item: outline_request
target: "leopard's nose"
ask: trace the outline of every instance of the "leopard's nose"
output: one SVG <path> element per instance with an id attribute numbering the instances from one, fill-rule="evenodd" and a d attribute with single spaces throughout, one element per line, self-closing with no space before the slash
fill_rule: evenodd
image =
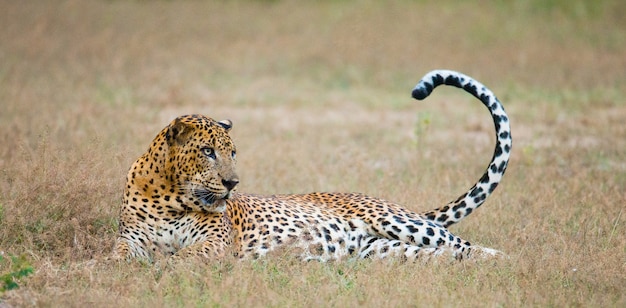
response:
<path id="1" fill-rule="evenodd" d="M 226 189 L 227 188 L 229 191 L 232 190 L 239 182 L 238 178 L 234 178 L 229 180 L 223 179 L 222 178 L 222 183 Z"/>

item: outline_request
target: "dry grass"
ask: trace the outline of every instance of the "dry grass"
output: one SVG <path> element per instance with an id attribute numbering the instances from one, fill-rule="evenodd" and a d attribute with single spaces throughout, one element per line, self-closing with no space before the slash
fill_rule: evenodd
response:
<path id="1" fill-rule="evenodd" d="M 24 256 L 36 271 L 18 282 L 21 288 L 0 294 L 0 306 L 339 306 L 593 306 L 626 306 L 626 103 L 626 39 L 623 1 L 554 1 L 408 2 L 363 2 L 230 1 L 217 3 L 194 1 L 125 1 L 1 2 L 0 10 L 0 248 L 5 256 Z M 456 196 L 476 180 L 492 153 L 492 128 L 486 111 L 478 103 L 455 90 L 441 90 L 423 104 L 409 100 L 409 90 L 426 71 L 435 68 L 451 68 L 470 74 L 490 86 L 504 102 L 513 122 L 514 154 L 505 181 L 483 208 L 452 230 L 474 242 L 508 252 L 510 260 L 456 263 L 445 260 L 432 264 L 396 264 L 392 262 L 300 263 L 284 255 L 253 262 L 224 261 L 211 264 L 190 261 L 186 264 L 121 264 L 104 261 L 117 231 L 116 218 L 124 175 L 131 162 L 144 151 L 155 134 L 174 116 L 194 112 L 235 121 L 233 136 L 238 145 L 241 192 L 284 193 L 315 191 L 357 191 L 401 202 L 417 210 L 433 208 Z M 9 258 L 0 263 L 0 276 L 12 271 Z"/>

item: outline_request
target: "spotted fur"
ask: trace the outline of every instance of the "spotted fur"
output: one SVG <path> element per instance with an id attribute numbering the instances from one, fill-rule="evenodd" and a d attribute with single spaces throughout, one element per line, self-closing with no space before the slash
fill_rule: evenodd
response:
<path id="1" fill-rule="evenodd" d="M 476 81 L 457 72 L 439 70 L 427 74 L 413 91 L 413 98 L 424 99 L 440 84 L 452 85 L 463 89 L 478 98 L 490 111 L 495 125 L 497 141 L 492 160 L 480 180 L 456 200 L 440 208 L 423 213 L 416 213 L 392 202 L 356 193 L 318 193 L 264 196 L 234 192 L 239 179 L 235 170 L 236 158 L 235 146 L 228 134 L 232 127 L 231 121 L 217 121 L 201 115 L 182 116 L 174 120 L 157 135 L 146 153 L 133 164 L 128 173 L 120 216 L 120 229 L 114 252 L 116 258 L 141 258 L 150 260 L 157 254 L 184 256 L 195 255 L 214 259 L 229 251 L 242 258 L 257 258 L 279 248 L 288 250 L 305 260 L 334 260 L 346 258 L 381 258 L 394 257 L 404 259 L 428 258 L 447 252 L 460 259 L 473 255 L 494 255 L 498 251 L 473 245 L 451 233 L 446 227 L 459 221 L 479 207 L 498 185 L 506 169 L 511 149 L 511 137 L 508 118 L 502 106 L 492 92 Z"/>

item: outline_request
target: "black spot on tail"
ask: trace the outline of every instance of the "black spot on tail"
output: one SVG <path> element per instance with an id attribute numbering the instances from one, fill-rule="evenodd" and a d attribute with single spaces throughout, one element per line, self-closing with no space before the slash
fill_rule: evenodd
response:
<path id="1" fill-rule="evenodd" d="M 422 100 L 429 96 L 433 89 L 433 85 L 426 83 L 424 83 L 422 87 L 415 88 L 412 92 L 412 97 L 418 100 Z"/>

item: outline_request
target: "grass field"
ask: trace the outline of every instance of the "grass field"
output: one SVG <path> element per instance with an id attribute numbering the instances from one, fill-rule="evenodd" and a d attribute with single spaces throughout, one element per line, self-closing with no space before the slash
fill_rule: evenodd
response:
<path id="1" fill-rule="evenodd" d="M 1 1 L 0 10 L 0 307 L 213 306 L 537 306 L 626 307 L 626 36 L 625 1 L 354 1 L 86 1 Z M 235 122 L 232 135 L 238 147 L 239 191 L 254 193 L 303 193 L 313 191 L 356 191 L 395 201 L 417 211 L 438 207 L 466 190 L 480 175 L 492 154 L 493 128 L 488 113 L 476 100 L 456 89 L 440 89 L 424 103 L 410 100 L 410 91 L 424 73 L 437 68 L 457 69 L 485 83 L 501 98 L 510 116 L 514 141 L 513 157 L 503 183 L 481 209 L 451 230 L 474 243 L 504 251 L 510 259 L 460 262 L 444 259 L 425 264 L 370 260 L 340 263 L 301 263 L 283 254 L 247 263 L 229 259 L 211 263 L 119 263 L 106 260 L 117 232 L 117 216 L 126 171 L 162 127 L 179 114 L 198 113 Z M 6 281 L 18 283 L 11 291 Z"/>

